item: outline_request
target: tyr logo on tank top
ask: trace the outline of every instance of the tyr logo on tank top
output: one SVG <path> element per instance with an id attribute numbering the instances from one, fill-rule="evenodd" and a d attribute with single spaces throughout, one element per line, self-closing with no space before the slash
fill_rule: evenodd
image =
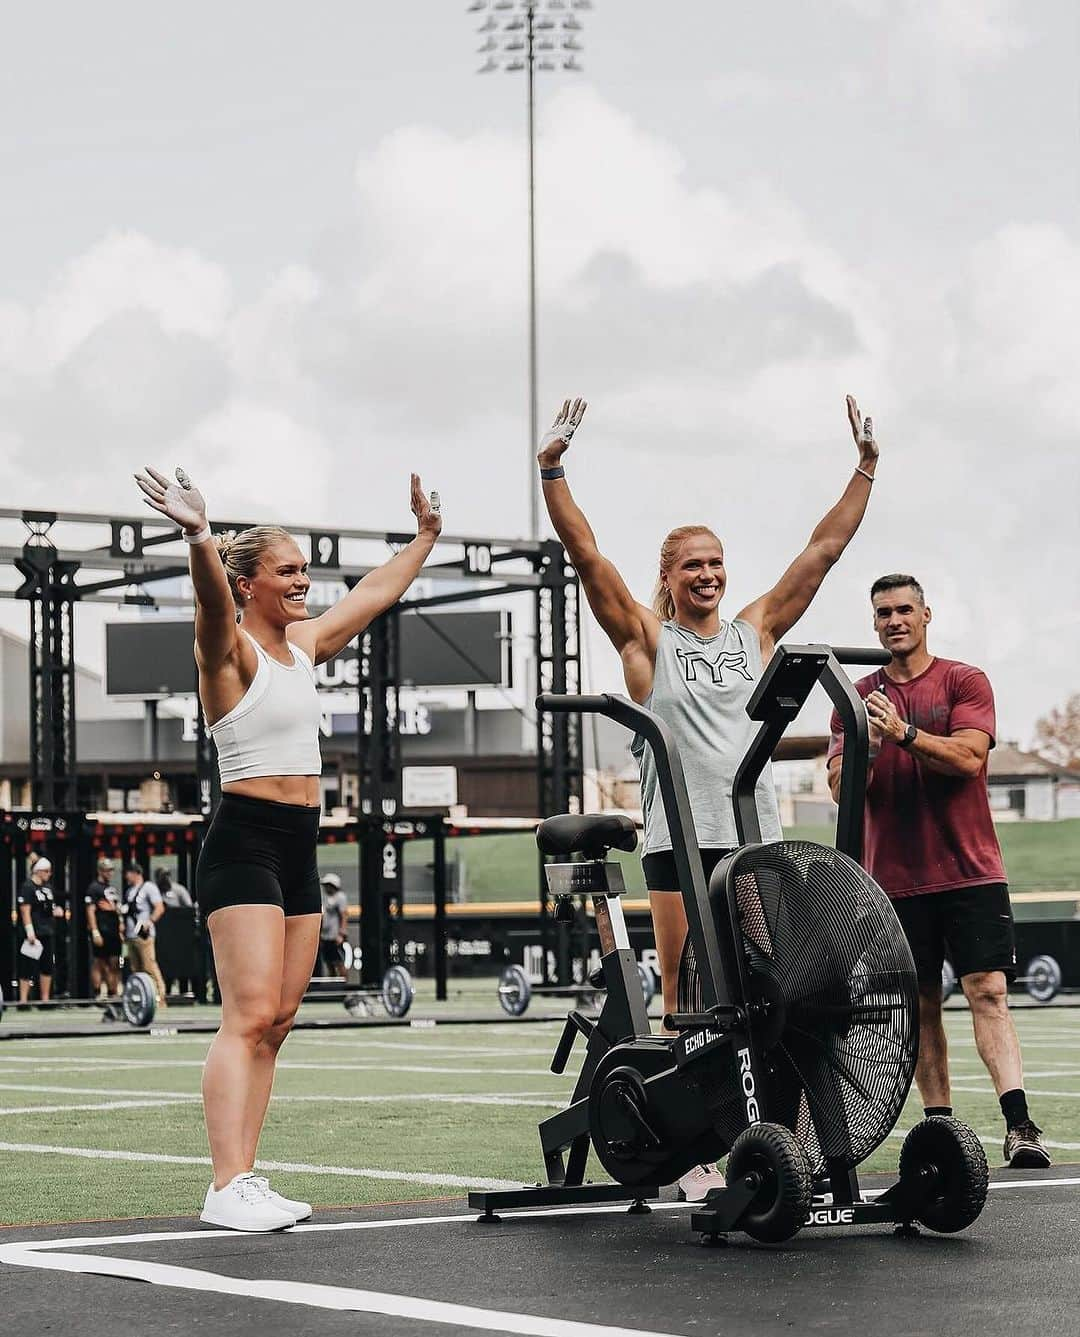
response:
<path id="1" fill-rule="evenodd" d="M 704 651 L 697 649 L 686 649 L 680 647 L 675 650 L 684 670 L 686 683 L 697 682 L 699 667 L 711 675 L 712 684 L 723 686 L 730 678 L 730 674 L 738 674 L 744 681 L 753 682 L 753 676 L 749 669 L 747 654 L 742 650 L 737 652 L 721 651 L 713 659 Z M 725 680 L 725 670 L 729 670 L 729 677 Z"/>
<path id="2" fill-rule="evenodd" d="M 672 731 L 685 774 L 698 843 L 701 848 L 728 849 L 739 844 L 731 801 L 734 774 L 758 725 L 749 719 L 745 709 L 762 671 L 760 644 L 756 628 L 740 619 L 721 623 L 717 634 L 706 638 L 672 621 L 662 623 L 656 654 L 652 692 L 644 704 L 661 718 Z M 660 797 L 652 752 L 639 735 L 631 747 L 640 767 L 646 853 L 671 849 L 671 837 Z M 757 785 L 756 800 L 764 841 L 781 839 L 781 830 L 771 771 L 766 767 Z"/>

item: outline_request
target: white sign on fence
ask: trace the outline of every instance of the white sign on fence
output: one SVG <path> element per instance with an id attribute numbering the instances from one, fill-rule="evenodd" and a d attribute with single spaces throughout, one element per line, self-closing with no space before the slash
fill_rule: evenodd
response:
<path id="1" fill-rule="evenodd" d="M 403 766 L 402 771 L 402 808 L 407 811 L 417 808 L 437 807 L 442 808 L 456 805 L 458 801 L 457 768 L 452 766 Z"/>

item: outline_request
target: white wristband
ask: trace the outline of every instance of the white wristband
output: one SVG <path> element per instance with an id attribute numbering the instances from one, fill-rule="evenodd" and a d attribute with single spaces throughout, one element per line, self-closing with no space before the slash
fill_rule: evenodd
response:
<path id="1" fill-rule="evenodd" d="M 213 537 L 211 527 L 207 524 L 202 530 L 193 535 L 189 535 L 186 531 L 182 531 L 182 535 L 185 542 L 189 544 L 198 544 L 209 540 Z"/>

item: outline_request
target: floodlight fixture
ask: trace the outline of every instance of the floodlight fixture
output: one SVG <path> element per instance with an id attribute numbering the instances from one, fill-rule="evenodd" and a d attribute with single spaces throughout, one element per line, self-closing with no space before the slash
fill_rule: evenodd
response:
<path id="1" fill-rule="evenodd" d="M 577 37 L 584 29 L 576 13 L 592 8 L 590 0 L 472 0 L 466 12 L 486 15 L 477 32 L 487 37 L 478 52 L 487 57 L 476 72 L 527 72 L 528 209 L 528 416 L 529 538 L 539 539 L 540 490 L 534 455 L 538 438 L 536 294 L 534 79 L 536 72 L 582 73 L 583 67 L 575 56 L 584 49 Z"/>

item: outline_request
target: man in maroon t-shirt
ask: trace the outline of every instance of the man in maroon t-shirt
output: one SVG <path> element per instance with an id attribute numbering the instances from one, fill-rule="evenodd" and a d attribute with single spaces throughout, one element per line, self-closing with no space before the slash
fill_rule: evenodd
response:
<path id="1" fill-rule="evenodd" d="M 855 684 L 865 701 L 870 730 L 870 766 L 866 796 L 863 864 L 891 899 L 911 947 L 919 980 L 920 1041 L 916 1080 L 928 1116 L 952 1113 L 946 1039 L 942 1018 L 941 973 L 945 955 L 951 959 L 970 1006 L 977 1049 L 992 1078 L 1006 1122 L 1005 1163 L 1015 1167 L 1043 1167 L 1052 1163 L 1027 1107 L 1019 1042 L 1008 1008 L 1007 987 L 1015 972 L 1015 942 L 1006 876 L 990 810 L 986 780 L 988 757 L 996 732 L 993 692 L 985 674 L 975 667 L 930 655 L 926 642 L 931 613 L 918 580 L 906 574 L 882 576 L 871 588 L 875 630 L 892 663 Z M 830 789 L 838 797 L 844 732 L 834 711 L 828 764 Z"/>

